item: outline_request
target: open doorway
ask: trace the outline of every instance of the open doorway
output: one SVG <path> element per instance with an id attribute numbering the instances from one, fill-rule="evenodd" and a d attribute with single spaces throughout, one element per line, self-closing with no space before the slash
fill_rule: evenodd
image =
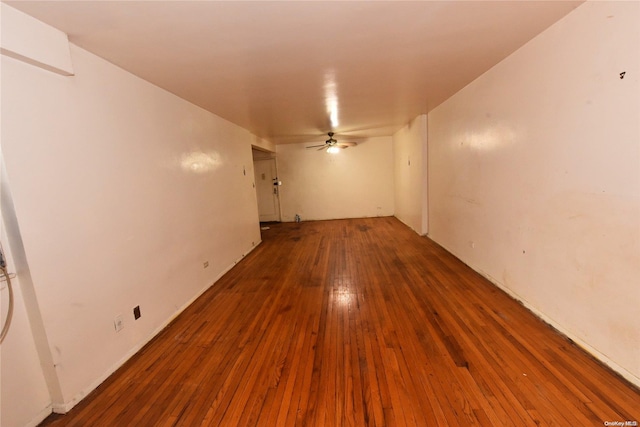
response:
<path id="1" fill-rule="evenodd" d="M 280 211 L 279 188 L 277 174 L 277 166 L 275 156 L 273 153 L 253 149 L 253 155 L 256 191 L 260 223 L 273 222 L 281 222 Z"/>

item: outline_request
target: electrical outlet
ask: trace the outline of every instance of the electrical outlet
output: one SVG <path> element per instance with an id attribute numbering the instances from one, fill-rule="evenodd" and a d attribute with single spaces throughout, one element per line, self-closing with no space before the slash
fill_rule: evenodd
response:
<path id="1" fill-rule="evenodd" d="M 206 260 L 203 264 L 203 268 L 207 268 L 209 266 L 209 262 L 207 261 Z"/>
<path id="2" fill-rule="evenodd" d="M 136 320 L 140 318 L 141 316 L 140 306 L 138 305 L 133 309 L 134 319 Z"/>
<path id="3" fill-rule="evenodd" d="M 114 319 L 114 323 L 115 331 L 117 332 L 121 331 L 124 327 L 123 315 L 117 315 Z"/>

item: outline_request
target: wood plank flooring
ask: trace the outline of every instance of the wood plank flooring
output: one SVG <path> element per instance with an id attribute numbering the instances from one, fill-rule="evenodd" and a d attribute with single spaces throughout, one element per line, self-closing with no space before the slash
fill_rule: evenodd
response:
<path id="1" fill-rule="evenodd" d="M 640 421 L 640 393 L 430 240 L 419 236 L 392 217 L 364 219 L 276 224 L 263 233 L 263 243 L 219 281 L 125 365 L 67 415 L 49 417 L 42 425 L 63 426 L 536 426 L 602 426 L 607 421 Z"/>

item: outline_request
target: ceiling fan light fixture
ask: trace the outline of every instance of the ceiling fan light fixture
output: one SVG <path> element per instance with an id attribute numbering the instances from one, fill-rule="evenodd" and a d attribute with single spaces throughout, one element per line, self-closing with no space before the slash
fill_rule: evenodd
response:
<path id="1" fill-rule="evenodd" d="M 323 151 L 325 150 L 330 153 L 335 154 L 346 148 L 355 146 L 358 144 L 355 142 L 339 142 L 333 138 L 334 134 L 333 132 L 328 132 L 329 139 L 326 140 L 323 144 L 308 146 L 305 148 L 313 148 L 318 150 L 316 151 Z"/>

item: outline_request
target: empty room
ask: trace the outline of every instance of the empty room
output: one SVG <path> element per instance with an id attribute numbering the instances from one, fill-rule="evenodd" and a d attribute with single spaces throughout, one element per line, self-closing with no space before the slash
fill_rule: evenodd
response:
<path id="1" fill-rule="evenodd" d="M 60 426 L 635 426 L 640 418 L 640 1 L 211 1 L 4 1 L 0 3 L 0 201 L 0 427 Z"/>

